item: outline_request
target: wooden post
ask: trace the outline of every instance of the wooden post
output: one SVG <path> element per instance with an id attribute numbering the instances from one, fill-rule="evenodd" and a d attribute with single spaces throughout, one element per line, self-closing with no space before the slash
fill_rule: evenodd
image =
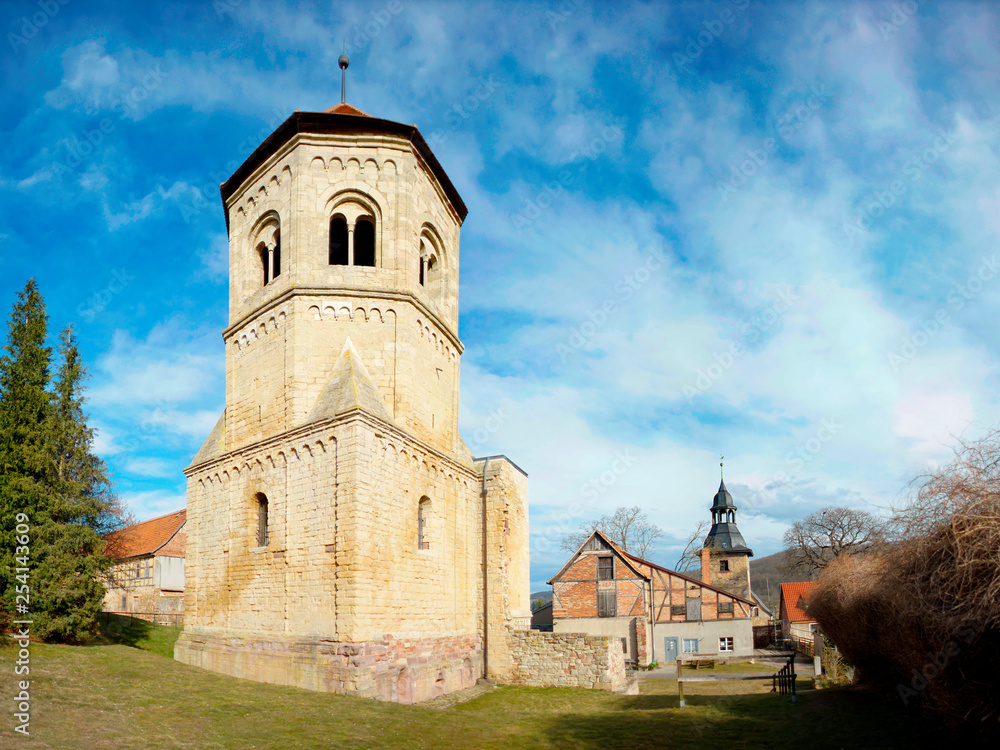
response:
<path id="1" fill-rule="evenodd" d="M 679 707 L 684 707 L 686 706 L 683 690 L 683 685 L 681 677 L 682 663 L 680 657 L 676 661 L 676 666 L 679 701 Z"/>

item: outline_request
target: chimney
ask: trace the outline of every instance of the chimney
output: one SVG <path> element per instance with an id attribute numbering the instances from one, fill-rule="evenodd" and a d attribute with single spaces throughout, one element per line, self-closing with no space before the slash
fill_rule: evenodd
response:
<path id="1" fill-rule="evenodd" d="M 710 551 L 708 547 L 703 547 L 701 551 L 701 578 L 703 583 L 711 585 L 711 566 Z"/>

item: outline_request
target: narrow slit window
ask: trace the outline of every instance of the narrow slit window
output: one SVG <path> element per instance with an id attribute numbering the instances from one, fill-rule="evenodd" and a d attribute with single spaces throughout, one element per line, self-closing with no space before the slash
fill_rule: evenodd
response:
<path id="1" fill-rule="evenodd" d="M 354 266 L 375 267 L 375 226 L 368 218 L 360 218 L 355 225 L 354 234 Z"/>
<path id="2" fill-rule="evenodd" d="M 336 216 L 331 220 L 330 227 L 329 252 L 329 265 L 348 265 L 348 229 L 346 220 L 340 216 Z"/>
<path id="3" fill-rule="evenodd" d="M 428 498 L 422 498 L 418 505 L 418 549 L 425 550 L 430 549 L 430 542 L 428 536 L 428 526 L 430 506 L 430 502 Z"/>
<path id="4" fill-rule="evenodd" d="M 257 541 L 259 547 L 268 546 L 269 540 L 268 507 L 268 501 L 266 497 L 262 495 L 258 495 L 258 518 Z"/>
<path id="5" fill-rule="evenodd" d="M 281 274 L 281 245 L 280 234 L 277 234 L 275 240 L 275 246 L 273 250 L 273 277 L 276 278 Z"/>

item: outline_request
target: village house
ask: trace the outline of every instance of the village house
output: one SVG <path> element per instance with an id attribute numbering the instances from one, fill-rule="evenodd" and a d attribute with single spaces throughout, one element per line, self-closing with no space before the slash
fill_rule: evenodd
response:
<path id="1" fill-rule="evenodd" d="M 180 510 L 108 534 L 106 552 L 116 560 L 109 572 L 106 583 L 107 589 L 104 600 L 104 611 L 115 612 L 142 613 L 152 619 L 159 615 L 163 621 L 176 622 L 182 618 L 184 609 L 186 536 L 186 510 Z"/>
<path id="2" fill-rule="evenodd" d="M 553 633 L 579 632 L 619 637 L 627 659 L 637 664 L 709 657 L 726 659 L 753 656 L 753 621 L 760 618 L 759 604 L 751 591 L 748 558 L 754 553 L 746 544 L 736 524 L 736 505 L 722 480 L 711 507 L 713 523 L 702 548 L 700 578 L 665 568 L 629 554 L 597 529 L 549 582 L 553 587 L 552 613 Z"/>
<path id="3" fill-rule="evenodd" d="M 779 607 L 779 618 L 782 624 L 783 637 L 803 640 L 811 643 L 814 635 L 819 629 L 818 623 L 806 613 L 803 607 L 804 601 L 811 589 L 815 586 L 815 582 L 781 583 Z"/>
<path id="4" fill-rule="evenodd" d="M 377 119 L 344 102 L 324 112 L 293 112 L 221 187 L 229 244 L 229 323 L 224 332 L 227 403 L 215 427 L 187 469 L 188 580 L 184 631 L 175 646 L 175 659 L 246 679 L 411 703 L 469 687 L 482 677 L 524 682 L 532 676 L 516 669 L 515 654 L 545 648 L 526 636 L 530 624 L 527 474 L 505 456 L 474 457 L 458 432 L 459 378 L 463 345 L 459 338 L 459 238 L 468 209 L 416 126 Z M 603 650 L 608 689 L 617 688 L 625 675 L 622 657 L 601 641 L 584 647 Z"/>
<path id="5" fill-rule="evenodd" d="M 549 582 L 553 587 L 552 617 L 554 633 L 582 633 L 614 636 L 620 640 L 627 659 L 640 665 L 682 659 L 747 657 L 753 653 L 752 617 L 754 609 L 753 601 L 729 593 L 711 584 L 711 559 L 708 547 L 702 551 L 702 580 L 660 566 L 627 553 L 600 531 L 596 529 L 581 547 Z"/>

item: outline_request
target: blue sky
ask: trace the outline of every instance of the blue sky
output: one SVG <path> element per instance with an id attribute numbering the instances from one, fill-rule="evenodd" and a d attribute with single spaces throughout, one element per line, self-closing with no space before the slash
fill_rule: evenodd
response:
<path id="1" fill-rule="evenodd" d="M 138 517 L 150 517 L 184 505 L 184 468 L 224 406 L 222 330 L 227 316 L 225 223 L 217 187 L 292 110 L 322 111 L 340 100 L 338 58 L 344 38 L 351 58 L 347 99 L 371 115 L 418 125 L 469 206 L 461 247 L 462 429 L 476 454 L 506 453 L 530 474 L 533 590 L 564 561 L 557 544 L 565 529 L 624 505 L 641 505 L 667 533 L 654 558 L 671 566 L 680 540 L 707 516 L 723 452 L 742 531 L 759 556 L 777 550 L 786 524 L 830 503 L 882 510 L 905 499 L 909 480 L 948 458 L 957 438 L 974 438 L 998 422 L 1000 335 L 994 321 L 1000 299 L 1000 100 L 1000 9 L 988 2 L 792 3 L 424 3 L 410 0 L 364 3 L 99 3 L 44 1 L 0 4 L 0 77 L 0 309 L 6 314 L 27 277 L 35 276 L 50 308 L 53 334 L 71 322 L 92 374 L 89 406 L 101 453 Z"/>

